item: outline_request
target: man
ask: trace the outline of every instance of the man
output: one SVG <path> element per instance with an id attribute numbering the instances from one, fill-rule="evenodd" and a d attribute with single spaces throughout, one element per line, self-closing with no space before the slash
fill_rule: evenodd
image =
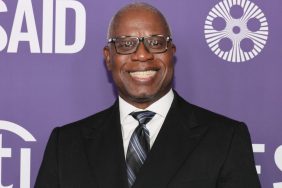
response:
<path id="1" fill-rule="evenodd" d="M 172 83 L 174 71 L 174 56 L 176 48 L 172 41 L 170 29 L 164 17 L 156 8 L 144 3 L 135 3 L 122 8 L 113 18 L 109 26 L 108 35 L 108 45 L 103 49 L 107 68 L 111 73 L 119 94 L 118 99 L 112 107 L 95 115 L 63 127 L 54 129 L 49 140 L 35 186 L 37 188 L 136 188 L 259 188 L 260 184 L 255 168 L 249 133 L 244 124 L 216 114 L 186 102 L 172 89 Z"/>

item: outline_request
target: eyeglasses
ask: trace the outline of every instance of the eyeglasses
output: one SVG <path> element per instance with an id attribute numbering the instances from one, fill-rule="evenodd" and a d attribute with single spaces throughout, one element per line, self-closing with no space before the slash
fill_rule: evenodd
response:
<path id="1" fill-rule="evenodd" d="M 139 37 L 127 36 L 123 36 L 110 38 L 108 39 L 108 43 L 114 43 L 116 51 L 119 54 L 128 55 L 126 54 L 131 54 L 136 52 L 139 46 L 140 42 L 143 42 L 144 45 L 147 50 L 151 53 L 162 53 L 166 51 L 168 47 L 168 43 L 173 39 L 169 36 L 166 37 L 162 35 L 150 35 L 152 36 Z"/>

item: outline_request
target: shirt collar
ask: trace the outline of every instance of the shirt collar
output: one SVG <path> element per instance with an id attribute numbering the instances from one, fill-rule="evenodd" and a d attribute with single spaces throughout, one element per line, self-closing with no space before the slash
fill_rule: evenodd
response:
<path id="1" fill-rule="evenodd" d="M 131 112 L 135 111 L 139 111 L 148 110 L 154 112 L 164 118 L 165 118 L 169 110 L 174 98 L 174 94 L 171 88 L 170 91 L 168 93 L 158 100 L 145 109 L 140 109 L 130 104 L 123 99 L 119 96 L 119 103 L 120 117 L 121 123 L 123 123 L 125 119 Z"/>

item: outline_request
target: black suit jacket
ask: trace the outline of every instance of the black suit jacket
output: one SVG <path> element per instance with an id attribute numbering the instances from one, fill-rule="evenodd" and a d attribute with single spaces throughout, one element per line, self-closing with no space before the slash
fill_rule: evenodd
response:
<path id="1" fill-rule="evenodd" d="M 246 126 L 242 123 L 227 118 L 188 103 L 176 94 L 174 100 L 163 125 L 156 140 L 148 156 L 137 177 L 134 188 L 260 188 L 260 184 L 256 173 L 252 150 L 250 137 Z M 43 161 L 35 185 L 36 188 L 127 188 L 127 180 L 125 160 L 119 115 L 118 101 L 113 106 L 106 110 L 87 118 L 71 124 L 53 130 L 46 148 Z"/>

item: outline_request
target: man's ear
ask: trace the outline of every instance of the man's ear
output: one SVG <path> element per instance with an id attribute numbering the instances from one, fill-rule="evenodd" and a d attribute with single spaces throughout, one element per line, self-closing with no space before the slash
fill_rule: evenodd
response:
<path id="1" fill-rule="evenodd" d="M 110 71 L 112 70 L 112 66 L 110 54 L 110 50 L 108 46 L 105 46 L 103 49 L 104 60 L 106 64 L 106 66 L 109 72 Z"/>
<path id="2" fill-rule="evenodd" d="M 171 49 L 172 47 L 173 56 L 176 52 L 176 48 L 175 44 L 172 43 L 171 46 L 172 44 Z"/>

